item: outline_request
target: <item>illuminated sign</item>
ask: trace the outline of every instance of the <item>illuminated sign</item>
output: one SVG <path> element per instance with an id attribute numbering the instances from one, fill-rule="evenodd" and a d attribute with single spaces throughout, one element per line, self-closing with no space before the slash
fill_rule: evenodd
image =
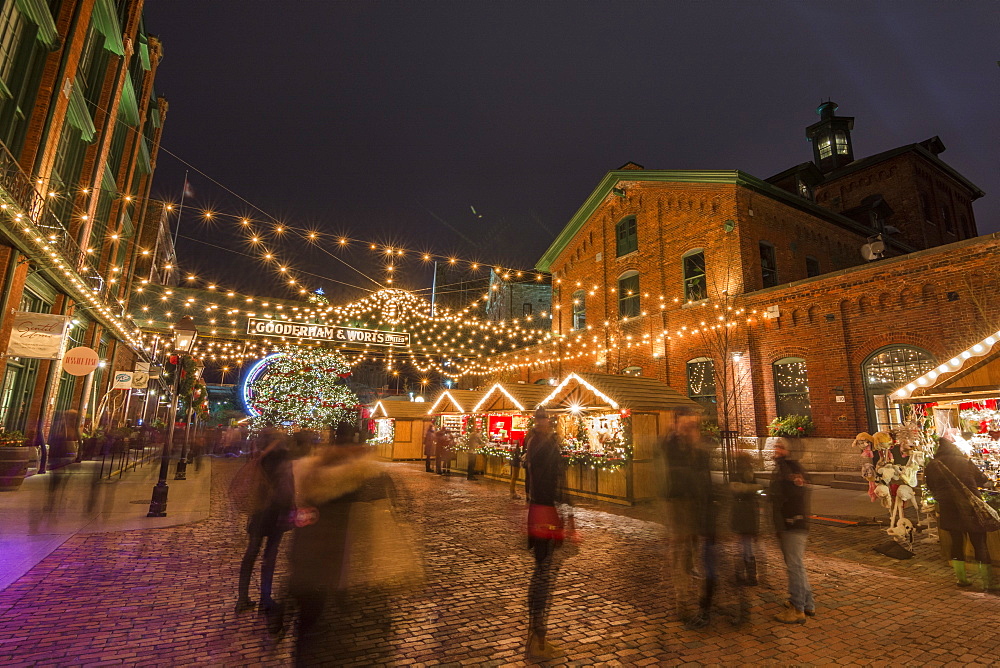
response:
<path id="1" fill-rule="evenodd" d="M 270 319 L 248 318 L 248 333 L 254 335 L 288 337 L 325 341 L 341 344 L 362 344 L 397 347 L 408 347 L 410 342 L 410 334 L 406 332 L 393 332 L 381 330 L 374 330 L 328 325 L 312 324 Z"/>

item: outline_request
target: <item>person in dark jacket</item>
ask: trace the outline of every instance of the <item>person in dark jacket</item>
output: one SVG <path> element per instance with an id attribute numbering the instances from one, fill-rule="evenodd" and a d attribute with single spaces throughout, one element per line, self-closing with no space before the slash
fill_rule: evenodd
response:
<path id="1" fill-rule="evenodd" d="M 729 486 L 732 494 L 732 503 L 730 517 L 730 529 L 738 538 L 740 550 L 736 568 L 736 578 L 738 585 L 757 585 L 757 575 L 755 546 L 759 532 L 759 493 L 762 487 L 755 482 L 752 457 L 747 452 L 741 452 L 736 457 L 734 474 Z"/>
<path id="2" fill-rule="evenodd" d="M 564 526 L 556 504 L 564 503 L 564 466 L 559 439 L 553 428 L 552 422 L 544 407 L 535 412 L 535 424 L 526 436 L 524 461 L 526 492 L 528 499 L 528 548 L 534 553 L 535 565 L 528 590 L 529 632 L 526 653 L 530 660 L 550 660 L 563 655 L 562 650 L 547 640 L 547 623 L 551 602 L 551 591 L 558 569 L 555 552 L 564 539 Z"/>
<path id="3" fill-rule="evenodd" d="M 276 430 L 269 430 L 262 437 L 263 448 L 258 461 L 259 473 L 256 478 L 256 489 L 252 490 L 253 498 L 247 526 L 249 540 L 241 563 L 238 590 L 238 599 L 234 610 L 239 613 L 252 608 L 257 604 L 249 597 L 249 584 L 255 562 L 263 544 L 264 551 L 261 567 L 260 583 L 261 607 L 268 614 L 280 619 L 280 608 L 272 598 L 272 585 L 279 547 L 284 532 L 290 528 L 290 516 L 294 509 L 294 482 L 286 435 Z"/>
<path id="4" fill-rule="evenodd" d="M 429 425 L 423 439 L 423 451 L 425 459 L 426 472 L 433 473 L 432 462 L 436 454 L 436 435 L 434 425 Z"/>
<path id="5" fill-rule="evenodd" d="M 436 474 L 450 475 L 450 470 L 452 454 L 452 437 L 450 431 L 446 428 L 442 427 L 436 432 L 435 439 Z"/>
<path id="6" fill-rule="evenodd" d="M 956 489 L 947 471 L 941 470 L 940 466 L 947 467 L 957 480 L 978 495 L 978 488 L 987 484 L 988 477 L 948 438 L 940 438 L 936 454 L 926 468 L 925 477 L 926 483 L 938 503 L 939 529 L 949 532 L 951 540 L 951 564 L 959 587 L 966 587 L 971 585 L 966 573 L 965 550 L 965 541 L 967 537 L 974 550 L 974 555 L 984 582 L 984 590 L 993 593 L 1000 593 L 1000 587 L 993 572 L 984 529 L 976 522 L 968 501 L 960 489 Z"/>
<path id="7" fill-rule="evenodd" d="M 775 464 L 767 494 L 771 500 L 774 524 L 786 568 L 788 579 L 789 599 L 784 610 L 775 616 L 775 620 L 784 623 L 805 623 L 806 617 L 815 615 L 815 604 L 804 563 L 804 556 L 808 533 L 809 507 L 806 473 L 798 461 L 791 459 L 788 444 L 781 438 L 774 447 Z"/>

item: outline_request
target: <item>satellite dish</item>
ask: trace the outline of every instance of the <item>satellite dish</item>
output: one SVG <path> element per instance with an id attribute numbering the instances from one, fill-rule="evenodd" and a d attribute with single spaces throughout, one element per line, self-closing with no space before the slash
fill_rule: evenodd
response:
<path id="1" fill-rule="evenodd" d="M 861 247 L 860 251 L 863 258 L 868 261 L 872 261 L 876 257 L 872 251 L 871 244 L 866 244 Z"/>
<path id="2" fill-rule="evenodd" d="M 876 255 L 877 257 L 881 257 L 885 249 L 885 244 L 880 238 L 870 243 L 870 248 L 872 253 Z"/>

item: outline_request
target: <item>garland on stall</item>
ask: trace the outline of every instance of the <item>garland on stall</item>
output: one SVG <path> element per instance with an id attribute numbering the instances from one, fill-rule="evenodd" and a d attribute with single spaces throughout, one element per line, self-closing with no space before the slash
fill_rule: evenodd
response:
<path id="1" fill-rule="evenodd" d="M 576 437 L 564 439 L 563 446 L 563 456 L 568 465 L 580 465 L 595 469 L 607 471 L 613 471 L 623 468 L 631 461 L 633 455 L 632 444 L 633 428 L 631 412 L 626 410 L 622 412 L 621 423 L 621 430 L 607 446 L 604 452 L 594 452 L 581 445 L 587 443 L 584 421 L 581 417 L 576 423 L 577 433 Z M 582 441 L 580 437 L 580 429 L 584 429 L 584 435 Z"/>

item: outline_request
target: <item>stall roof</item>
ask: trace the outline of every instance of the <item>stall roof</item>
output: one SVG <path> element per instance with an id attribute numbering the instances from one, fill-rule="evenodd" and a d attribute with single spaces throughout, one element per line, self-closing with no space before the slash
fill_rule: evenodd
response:
<path id="1" fill-rule="evenodd" d="M 540 404 L 550 408 L 558 404 L 565 406 L 578 403 L 585 406 L 595 399 L 602 405 L 615 409 L 644 410 L 670 410 L 682 408 L 702 410 L 699 405 L 662 382 L 653 378 L 634 376 L 588 373 L 571 373 L 557 385 Z"/>
<path id="2" fill-rule="evenodd" d="M 526 412 L 531 412 L 551 393 L 553 388 L 548 385 L 540 385 L 517 383 L 497 383 L 490 388 L 473 408 L 473 412 L 497 411 Z"/>
<path id="3" fill-rule="evenodd" d="M 457 413 L 465 413 L 470 412 L 486 392 L 478 390 L 444 390 L 437 398 L 426 412 L 428 414 Z"/>
<path id="4" fill-rule="evenodd" d="M 996 398 L 1000 393 L 1000 344 L 1000 330 L 990 335 L 931 370 L 913 380 L 893 393 L 892 398 L 899 403 L 957 402 L 978 400 L 985 398 Z"/>
<path id="5" fill-rule="evenodd" d="M 429 405 L 425 402 L 397 401 L 377 401 L 372 408 L 372 418 L 384 417 L 398 419 L 428 419 L 428 414 L 427 409 Z"/>

